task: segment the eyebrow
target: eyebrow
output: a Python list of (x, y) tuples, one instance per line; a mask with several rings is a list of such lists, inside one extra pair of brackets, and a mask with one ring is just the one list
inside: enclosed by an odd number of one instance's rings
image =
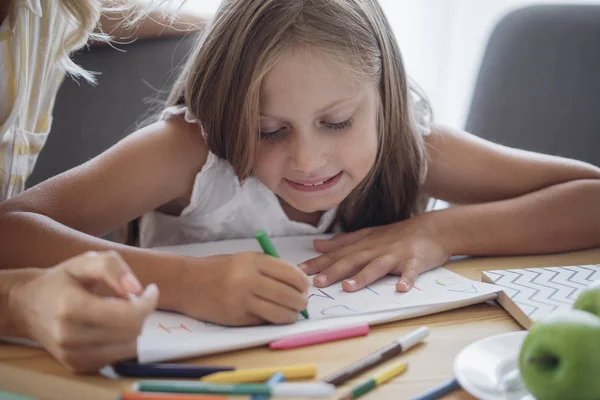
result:
[[(362, 96), (363, 93), (358, 93), (350, 97), (334, 101), (330, 103), (324, 107), (319, 110), (316, 111), (313, 115), (322, 113), (331, 109), (339, 105), (356, 99), (361, 96)], [(260, 116), (265, 117), (276, 119), (282, 119), (281, 117), (277, 117), (277, 116), (264, 113), (260, 112)]]

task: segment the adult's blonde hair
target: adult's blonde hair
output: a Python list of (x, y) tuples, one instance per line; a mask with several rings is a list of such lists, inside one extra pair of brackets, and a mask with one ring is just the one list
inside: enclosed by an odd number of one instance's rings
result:
[[(99, 42), (110, 42), (110, 36), (102, 31), (98, 23), (103, 12), (116, 12), (123, 13), (125, 26), (132, 27), (151, 11), (157, 9), (169, 0), (148, 0), (146, 4), (124, 0), (55, 0), (68, 17), (69, 25), (64, 27), (65, 36), (59, 44), (55, 56), (57, 64), (67, 73), (74, 77), (81, 77), (91, 83), (95, 83), (94, 74), (84, 69), (72, 61), (70, 57), (73, 52), (82, 48), (91, 40)], [(11, 21), (14, 21), (16, 8), (18, 0), (9, 0), (9, 9)]]
[(400, 51), (390, 26), (377, 0), (224, 0), (211, 23), (206, 28), (169, 97), (167, 105), (184, 104), (198, 118), (206, 135), (208, 147), (215, 155), (230, 161), (241, 183), (250, 175), (260, 147), (259, 120), (259, 99), (262, 79), (280, 58), (299, 46), (332, 57), (360, 79), (369, 79), (377, 85), (379, 92), (378, 130), (379, 146), (375, 164), (369, 174), (341, 204), (337, 215), (343, 230), (351, 231), (370, 226), (376, 226), (403, 220), (421, 211), (420, 182), (424, 166), (423, 140), (416, 127), (409, 105), (409, 89)]

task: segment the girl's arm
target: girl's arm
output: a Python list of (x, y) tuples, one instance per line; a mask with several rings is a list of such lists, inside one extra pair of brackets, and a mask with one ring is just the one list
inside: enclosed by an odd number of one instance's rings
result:
[(304, 294), (308, 287), (307, 277), (297, 269), (282, 260), (259, 253), (247, 253), (210, 257), (186, 257), (120, 245), (94, 237), (106, 233), (143, 214), (169, 202), (184, 204), (189, 201), (196, 174), (206, 162), (208, 150), (197, 125), (188, 124), (180, 117), (152, 124), (128, 137), (103, 154), (83, 165), (49, 180), (5, 202), (0, 204), (0, 269), (27, 267), (48, 267), (88, 250), (117, 250), (144, 286), (156, 282), (161, 292), (159, 307), (180, 312), (202, 320), (225, 325), (246, 325), (264, 322), (289, 323), (296, 321), (298, 313), (306, 307), (307, 300)]
[(600, 169), (582, 162), (517, 150), (494, 144), (464, 132), (437, 126), (427, 138), (428, 171), (424, 189), (428, 195), (460, 205), (446, 209), (422, 214), (408, 220), (383, 226), (364, 229), (327, 240), (315, 240), (315, 249), (325, 254), (304, 263), (301, 267), (307, 274), (318, 274), (314, 279), (315, 286), (323, 287), (343, 279), (342, 287), (347, 291), (356, 291), (389, 273), (403, 276), (397, 283), (397, 291), (409, 291), (418, 274), (445, 263), (451, 255), (488, 255), (533, 254), (566, 251), (600, 245)]
[(423, 189), (432, 196), (452, 203), (464, 205), (423, 215), (436, 229), (451, 254), (487, 255), (494, 254), (531, 254), (564, 251), (600, 245), (600, 169), (584, 162), (513, 149), (492, 143), (467, 133), (437, 126), (427, 140), (428, 175)]
[(0, 269), (28, 267), (49, 267), (89, 250), (117, 250), (124, 256), (144, 285), (154, 282), (162, 282), (161, 306), (172, 309), (179, 307), (177, 289), (168, 285), (172, 278), (183, 274), (186, 262), (185, 258), (173, 255), (166, 255), (116, 244), (96, 237), (107, 233), (148, 211), (152, 210), (173, 199), (183, 198), (193, 185), (194, 177), (206, 160), (207, 150), (198, 129), (179, 118), (175, 118), (148, 126), (131, 135), (101, 155), (81, 166), (50, 179), (33, 188), (0, 204)]

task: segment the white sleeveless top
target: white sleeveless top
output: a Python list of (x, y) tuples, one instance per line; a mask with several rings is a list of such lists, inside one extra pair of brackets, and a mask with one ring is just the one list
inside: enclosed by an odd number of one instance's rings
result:
[[(142, 216), (140, 223), (140, 246), (145, 248), (234, 239), (252, 238), (257, 230), (264, 230), (271, 237), (284, 236), (311, 235), (325, 233), (332, 224), (336, 215), (337, 207), (323, 213), (317, 226), (290, 220), (283, 210), (276, 195), (267, 188), (256, 177), (250, 176), (241, 186), (230, 163), (209, 152), (206, 163), (196, 176), (190, 202), (179, 216), (172, 216), (156, 211), (152, 211)], [(431, 116), (430, 108), (423, 100), (413, 101), (413, 115), (421, 133), (425, 135), (430, 133), (429, 125)], [(185, 106), (172, 106), (163, 111), (161, 118), (167, 119), (177, 115), (183, 115), (188, 123), (197, 123), (196, 119), (188, 111)], [(339, 227), (333, 227), (333, 231), (339, 231)]]

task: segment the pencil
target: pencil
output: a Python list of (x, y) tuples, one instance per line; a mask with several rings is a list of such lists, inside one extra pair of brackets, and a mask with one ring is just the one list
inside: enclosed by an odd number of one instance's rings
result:
[[(273, 257), (280, 258), (280, 257), (273, 244), (266, 232), (260, 229), (255, 235), (256, 238), (262, 248), (264, 253)], [(301, 315), (308, 320), (309, 316), (308, 311), (306, 309), (301, 311)]]

